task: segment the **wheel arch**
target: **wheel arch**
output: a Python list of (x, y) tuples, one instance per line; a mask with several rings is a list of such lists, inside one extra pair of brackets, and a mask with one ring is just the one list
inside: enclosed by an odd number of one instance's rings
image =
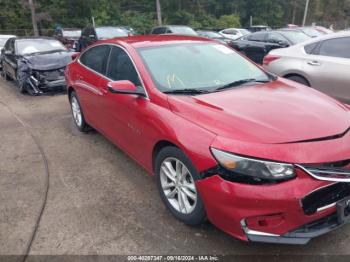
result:
[(294, 76), (300, 77), (304, 79), (308, 84), (311, 88), (311, 84), (307, 77), (306, 78), (303, 74), (299, 73), (288, 73), (286, 74), (282, 77), (287, 78)]
[(69, 101), (70, 101), (72, 92), (75, 92), (75, 90), (72, 86), (68, 86), (67, 88), (67, 92)]
[(159, 141), (153, 146), (152, 155), (152, 170), (154, 173), (155, 169), (155, 161), (158, 154), (163, 148), (168, 147), (174, 147), (178, 148), (183, 151), (183, 149), (174, 143), (169, 140), (164, 139)]

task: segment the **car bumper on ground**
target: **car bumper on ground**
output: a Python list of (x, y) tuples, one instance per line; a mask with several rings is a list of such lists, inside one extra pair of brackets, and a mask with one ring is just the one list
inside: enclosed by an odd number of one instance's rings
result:
[[(289, 244), (305, 244), (313, 238), (334, 230), (348, 222), (348, 218), (341, 217), (338, 213), (340, 209), (339, 205), (350, 196), (350, 188), (349, 183), (338, 183), (318, 180), (311, 177), (301, 170), (297, 170), (298, 175), (295, 179), (277, 184), (261, 185), (253, 185), (231, 182), (224, 179), (217, 174), (197, 181), (197, 186), (205, 205), (208, 218), (215, 225), (227, 233), (244, 241)], [(319, 193), (328, 196), (321, 201), (317, 199)], [(342, 194), (336, 194), (338, 190), (342, 190)]]

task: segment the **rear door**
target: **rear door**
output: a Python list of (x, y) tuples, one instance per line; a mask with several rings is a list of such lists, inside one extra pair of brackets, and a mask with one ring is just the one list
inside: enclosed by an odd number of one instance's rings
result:
[(73, 84), (76, 88), (80, 102), (84, 112), (87, 121), (96, 128), (101, 128), (101, 114), (103, 114), (103, 109), (100, 104), (100, 99), (104, 94), (101, 90), (100, 85), (101, 81), (105, 78), (108, 57), (110, 52), (110, 45), (99, 45), (91, 48), (87, 50), (83, 53), (79, 59), (80, 66), (73, 72), (71, 73), (75, 75), (71, 77), (75, 80)]
[(329, 39), (322, 42), (314, 52), (308, 58), (305, 64), (305, 70), (311, 77), (311, 85), (315, 88), (325, 93), (342, 100), (350, 101), (350, 37), (341, 37), (339, 38)]

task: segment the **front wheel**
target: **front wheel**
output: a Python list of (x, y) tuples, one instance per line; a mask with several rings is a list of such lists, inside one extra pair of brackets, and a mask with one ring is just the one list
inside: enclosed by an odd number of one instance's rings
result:
[(158, 189), (164, 203), (170, 212), (178, 219), (186, 224), (194, 226), (204, 222), (206, 215), (203, 202), (196, 187), (195, 181), (199, 179), (199, 175), (188, 157), (179, 149), (175, 147), (166, 147), (160, 151), (156, 158), (156, 164), (155, 169)]
[(10, 81), (11, 80), (6, 71), (3, 65), (2, 66), (2, 73), (1, 74), (3, 78), (7, 81)]

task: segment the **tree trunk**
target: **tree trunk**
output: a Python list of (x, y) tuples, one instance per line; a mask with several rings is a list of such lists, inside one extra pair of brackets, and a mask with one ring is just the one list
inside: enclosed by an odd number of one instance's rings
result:
[(157, 15), (158, 25), (161, 26), (162, 24), (162, 20), (161, 9), (160, 0), (156, 0), (156, 7)]
[(31, 13), (32, 22), (34, 34), (34, 36), (39, 36), (38, 26), (37, 23), (35, 10), (35, 6), (33, 0), (29, 0), (29, 5)]

